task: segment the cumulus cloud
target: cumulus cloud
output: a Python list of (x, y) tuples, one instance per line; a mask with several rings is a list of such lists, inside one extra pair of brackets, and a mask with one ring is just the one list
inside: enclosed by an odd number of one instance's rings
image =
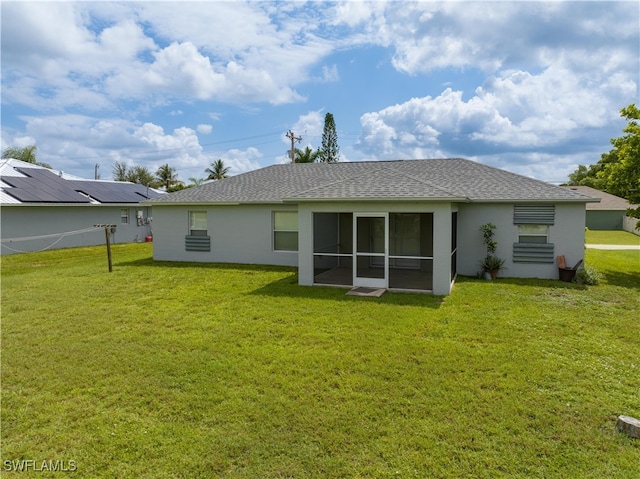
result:
[(109, 178), (115, 161), (127, 164), (146, 167), (153, 173), (162, 165), (166, 163), (177, 170), (180, 179), (185, 181), (190, 177), (204, 177), (204, 171), (212, 161), (222, 157), (235, 175), (259, 167), (258, 161), (263, 155), (255, 148), (206, 151), (199, 142), (196, 131), (186, 127), (180, 127), (168, 132), (161, 126), (150, 122), (139, 124), (117, 118), (99, 119), (83, 115), (57, 115), (46, 117), (25, 117), (27, 135), (3, 136), (2, 140), (3, 146), (24, 146), (36, 143), (35, 138), (45, 139), (38, 142), (38, 159), (62, 170), (83, 177), (92, 177), (94, 164), (100, 164), (102, 178)]
[[(208, 122), (218, 121), (216, 131), (238, 138), (229, 125), (245, 127), (247, 117), (269, 116), (249, 136), (277, 127), (286, 130), (299, 111), (285, 105), (310, 102), (291, 128), (305, 139), (300, 147), (320, 145), (324, 107), (332, 111), (336, 102), (353, 119), (360, 118), (361, 132), (348, 133), (359, 140), (353, 149), (341, 139), (341, 151), (355, 159), (467, 156), (497, 163), (507, 155), (512, 169), (538, 171), (524, 163), (547, 165), (551, 154), (559, 157), (558, 165), (578, 161), (577, 150), (591, 156), (596, 140), (600, 146), (619, 133), (618, 109), (638, 99), (638, 9), (633, 2), (396, 2), (343, 0), (330, 4), (319, 2), (182, 2), (179, 7), (167, 2), (1, 2), (3, 143), (36, 138), (41, 152), (68, 170), (84, 164), (123, 159), (154, 167), (159, 163), (174, 162), (182, 177), (200, 176), (211, 159), (224, 158), (236, 173), (277, 157), (251, 148), (205, 152), (196, 136), (213, 132)], [(357, 69), (346, 66), (345, 57), (358, 58), (359, 65), (378, 62), (379, 71), (389, 76), (389, 87), (375, 89), (386, 81), (355, 78)], [(341, 90), (342, 85), (356, 85), (369, 94)], [(390, 89), (411, 83), (410, 94), (400, 87), (386, 100)], [(433, 86), (446, 84), (450, 88), (439, 90)]]
[(205, 134), (209, 134), (211, 133), (213, 128), (212, 125), (208, 124), (198, 124), (196, 130), (197, 128), (198, 133)]

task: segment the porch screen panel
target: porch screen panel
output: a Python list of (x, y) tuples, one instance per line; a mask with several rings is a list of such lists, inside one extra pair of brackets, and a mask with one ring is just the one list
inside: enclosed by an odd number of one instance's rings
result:
[(314, 283), (320, 284), (348, 286), (352, 284), (353, 268), (352, 250), (353, 250), (352, 213), (313, 213), (313, 241)]
[(457, 212), (452, 213), (451, 228), (451, 242), (452, 240), (451, 249), (451, 282), (455, 279), (457, 272)]
[(432, 290), (433, 261), (433, 213), (390, 213), (389, 218), (389, 287), (400, 289)]

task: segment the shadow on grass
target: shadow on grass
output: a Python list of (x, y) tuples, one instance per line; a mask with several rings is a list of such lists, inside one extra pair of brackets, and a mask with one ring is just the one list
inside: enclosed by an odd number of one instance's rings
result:
[(130, 261), (115, 262), (113, 267), (144, 267), (170, 269), (176, 270), (198, 268), (202, 270), (233, 270), (249, 272), (256, 274), (271, 272), (284, 273), (291, 273), (285, 277), (258, 288), (247, 294), (262, 296), (331, 300), (336, 301), (374, 301), (381, 304), (409, 305), (433, 308), (437, 308), (443, 303), (443, 297), (420, 293), (388, 292), (380, 298), (347, 296), (346, 293), (350, 288), (323, 286), (302, 286), (298, 284), (297, 267), (249, 264), (155, 261), (151, 256)]
[(426, 307), (436, 309), (440, 307), (444, 301), (444, 297), (421, 293), (389, 292), (378, 298), (374, 297), (369, 297), (347, 296), (346, 294), (350, 288), (327, 286), (304, 286), (298, 285), (298, 278), (297, 273), (293, 275), (267, 284), (253, 291), (248, 294), (275, 297), (284, 297), (314, 299), (355, 302), (360, 301), (372, 301), (381, 304), (394, 305), (415, 306)]
[[(495, 280), (495, 284), (504, 284), (515, 285), (525, 287), (544, 287), (552, 289), (581, 290), (587, 289), (587, 286), (583, 284), (565, 282), (558, 280), (530, 278), (499, 278)], [(601, 280), (600, 284), (607, 284), (607, 285), (633, 289), (640, 291), (640, 275), (630, 273), (610, 271), (600, 272)], [(471, 282), (485, 282), (486, 280), (470, 277), (462, 277), (458, 276), (456, 283)]]
[(586, 286), (581, 284), (564, 282), (559, 280), (532, 278), (519, 278), (499, 277), (495, 280), (491, 281), (473, 277), (459, 275), (456, 280), (456, 283), (464, 283), (468, 282), (477, 283), (493, 283), (497, 285), (511, 285), (523, 287), (529, 287), (572, 290), (582, 290), (586, 289)]
[(193, 268), (206, 269), (229, 270), (252, 271), (257, 273), (262, 272), (287, 272), (296, 273), (297, 269), (296, 267), (269, 265), (248, 264), (236, 263), (195, 262), (167, 261), (157, 261), (150, 257), (128, 261), (114, 262), (113, 266), (152, 267), (161, 267), (164, 269), (189, 269)]
[(614, 271), (605, 271), (601, 272), (602, 280), (608, 284), (611, 285), (634, 289), (640, 291), (640, 275), (638, 274)]

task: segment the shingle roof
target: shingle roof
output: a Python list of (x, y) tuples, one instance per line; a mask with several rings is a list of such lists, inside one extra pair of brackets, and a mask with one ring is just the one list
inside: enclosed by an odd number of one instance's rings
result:
[(632, 206), (623, 198), (586, 186), (567, 186), (566, 188), (586, 195), (592, 197), (601, 199), (599, 203), (588, 204), (586, 208), (588, 210), (608, 210), (625, 211)]
[(153, 204), (184, 203), (276, 203), (286, 201), (296, 202), (314, 200), (324, 201), (352, 199), (371, 200), (410, 200), (487, 201), (553, 201), (582, 202), (595, 201), (591, 197), (564, 188), (464, 159), (434, 159), (430, 160), (411, 160), (298, 164), (275, 165), (170, 194), (147, 201)]

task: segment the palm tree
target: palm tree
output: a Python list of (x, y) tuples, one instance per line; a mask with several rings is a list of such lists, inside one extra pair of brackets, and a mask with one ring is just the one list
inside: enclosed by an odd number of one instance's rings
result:
[(308, 145), (305, 150), (295, 149), (294, 163), (311, 163), (315, 162), (320, 154), (320, 150), (313, 151)]
[(223, 159), (219, 159), (211, 163), (211, 168), (205, 169), (205, 173), (209, 173), (208, 174), (207, 180), (220, 180), (226, 178), (230, 168), (225, 166)]
[(163, 186), (168, 192), (178, 181), (177, 174), (174, 168), (170, 167), (168, 163), (159, 167), (155, 174), (156, 178), (162, 187)]
[(203, 184), (206, 180), (203, 178), (199, 178), (191, 177), (189, 178), (190, 184), (186, 186), (189, 186), (187, 187), (195, 186), (199, 186)]
[(42, 162), (38, 162), (36, 158), (37, 146), (34, 144), (22, 148), (14, 147), (9, 147), (5, 149), (2, 153), (2, 159), (16, 159), (21, 161), (38, 165), (47, 168), (52, 169), (51, 165)]

